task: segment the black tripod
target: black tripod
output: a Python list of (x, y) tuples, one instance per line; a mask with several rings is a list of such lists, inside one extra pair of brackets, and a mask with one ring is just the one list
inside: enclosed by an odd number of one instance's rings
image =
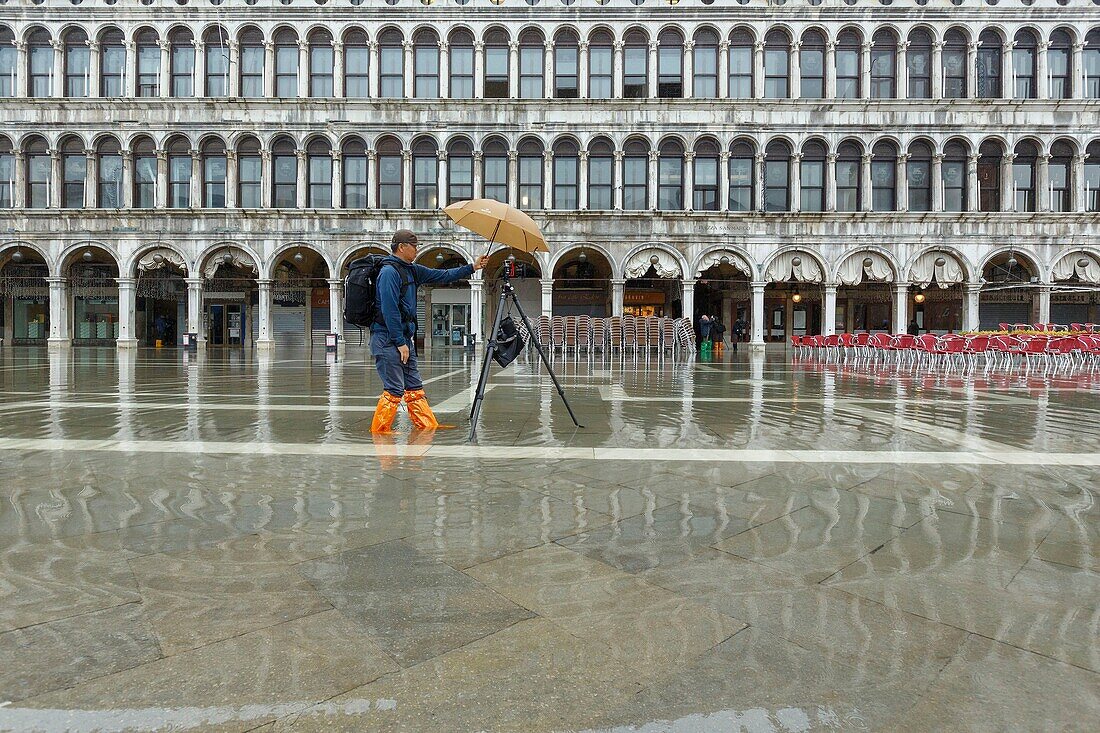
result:
[(507, 266), (502, 275), (503, 281), (494, 323), (487, 344), (479, 380), (476, 390), (471, 412), (471, 428), (469, 441), (473, 442), (476, 437), (477, 423), (493, 356), (497, 350), (496, 338), (505, 313), (506, 302), (510, 301), (518, 313), (534, 345), (575, 425), (582, 428), (571, 408), (562, 388), (538, 339), (537, 333), (524, 313), (510, 280)]

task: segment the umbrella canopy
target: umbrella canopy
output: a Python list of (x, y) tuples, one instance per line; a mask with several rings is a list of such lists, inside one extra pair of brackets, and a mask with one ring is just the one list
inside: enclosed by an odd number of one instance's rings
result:
[(525, 213), (504, 203), (491, 199), (474, 199), (456, 202), (446, 207), (444, 211), (455, 223), (485, 238), (491, 243), (499, 243), (526, 252), (549, 251), (543, 236), (535, 222)]

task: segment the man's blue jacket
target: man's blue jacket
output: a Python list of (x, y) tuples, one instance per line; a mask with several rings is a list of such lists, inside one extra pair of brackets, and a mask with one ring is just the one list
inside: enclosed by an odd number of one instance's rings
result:
[[(409, 264), (392, 255), (385, 258), (377, 282), (377, 295), (379, 307), (384, 323), (371, 325), (372, 334), (387, 333), (392, 346), (397, 347), (410, 344), (416, 337), (416, 287), (421, 284), (448, 284), (471, 276), (474, 271), (471, 265), (443, 270), (430, 268), (419, 264)], [(401, 283), (412, 281), (409, 285), (403, 288)]]

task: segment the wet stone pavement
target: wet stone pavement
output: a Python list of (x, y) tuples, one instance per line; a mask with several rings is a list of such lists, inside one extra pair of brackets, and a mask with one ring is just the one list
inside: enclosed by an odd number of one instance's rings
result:
[(380, 385), (361, 349), (336, 362), (289, 349), (269, 357), (237, 352), (75, 350), (59, 352), (5, 347), (0, 357), (0, 730), (27, 731), (641, 731), (1095, 731), (1100, 717), (1100, 375), (936, 374), (793, 361), (783, 352), (713, 361), (558, 359), (555, 365), (584, 429), (574, 429), (544, 370), (526, 361), (492, 375), (477, 446), (465, 442), (475, 362), (453, 353), (423, 363), (429, 394), (441, 418), (460, 428), (417, 435), (401, 413), (393, 438), (372, 441), (368, 428)]

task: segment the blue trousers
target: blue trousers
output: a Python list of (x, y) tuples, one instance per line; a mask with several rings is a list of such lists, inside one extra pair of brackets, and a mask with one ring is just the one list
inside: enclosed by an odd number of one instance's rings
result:
[(409, 342), (410, 357), (403, 365), (397, 348), (390, 341), (388, 334), (371, 332), (370, 346), (377, 370), (385, 391), (396, 397), (402, 397), (406, 391), (419, 390), (423, 388), (423, 382), (418, 369), (415, 342)]

